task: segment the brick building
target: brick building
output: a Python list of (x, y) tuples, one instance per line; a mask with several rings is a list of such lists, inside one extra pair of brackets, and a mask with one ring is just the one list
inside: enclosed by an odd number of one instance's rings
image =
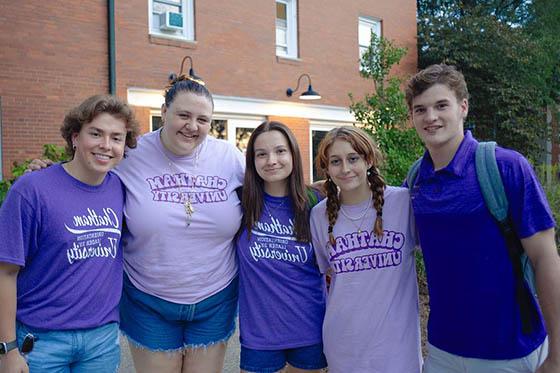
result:
[[(370, 28), (409, 50), (395, 73), (405, 76), (416, 71), (416, 2), (412, 0), (350, 0), (342, 2), (334, 0), (219, 1), (213, 0), (139, 0), (113, 1), (89, 0), (77, 2), (27, 0), (22, 2), (0, 2), (0, 108), (2, 175), (9, 175), (12, 163), (40, 155), (42, 143), (62, 143), (58, 130), (66, 111), (89, 95), (113, 91), (134, 106), (144, 132), (158, 127), (163, 88), (170, 72), (178, 73), (180, 62), (185, 55), (192, 57), (195, 72), (204, 79), (215, 100), (214, 133), (242, 146), (252, 129), (265, 119), (277, 119), (289, 125), (295, 132), (302, 150), (307, 175), (312, 178), (311, 160), (314, 148), (324, 132), (336, 125), (352, 123), (354, 119), (348, 110), (350, 91), (358, 98), (373, 89), (371, 83), (359, 76), (359, 52), (368, 42)], [(304, 101), (297, 98), (308, 88), (309, 80), (304, 76), (297, 92), (290, 98), (286, 94), (287, 87), (295, 88), (301, 74), (308, 74), (316, 91), (323, 97), (317, 101)]]

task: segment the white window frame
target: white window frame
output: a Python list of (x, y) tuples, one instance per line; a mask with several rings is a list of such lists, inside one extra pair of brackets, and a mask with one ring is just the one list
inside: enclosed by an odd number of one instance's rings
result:
[(345, 125), (351, 125), (351, 123), (344, 123), (336, 122), (338, 123), (321, 122), (311, 121), (309, 127), (309, 156), (310, 166), (309, 170), (310, 174), (309, 175), (309, 179), (312, 183), (318, 180), (313, 180), (314, 161), (313, 154), (313, 131), (328, 132), (334, 128), (339, 127)]
[(175, 39), (193, 41), (195, 40), (194, 29), (194, 0), (181, 0), (181, 4), (183, 19), (183, 29), (181, 33), (168, 32), (158, 29), (153, 26), (153, 0), (148, 0), (148, 10), (149, 34), (152, 35), (165, 38)]
[(221, 114), (214, 114), (212, 120), (223, 120), (227, 121), (226, 132), (226, 140), (233, 145), (236, 146), (236, 129), (240, 127), (243, 128), (250, 128), (254, 130), (256, 128), (265, 120), (265, 117), (257, 116), (250, 116), (219, 113)]
[(373, 30), (378, 37), (382, 36), (381, 24), (381, 20), (376, 18), (368, 17), (359, 17), (358, 28), (358, 56), (361, 61), (362, 54), (362, 48), (366, 48), (370, 46), (371, 40), (371, 32), (369, 32), (367, 36), (361, 35), (366, 38), (367, 38), (368, 42), (367, 44), (360, 44), (360, 38), (361, 40), (360, 33), (361, 27), (359, 26), (364, 26), (368, 28), (368, 30)]
[(162, 118), (162, 115), (161, 110), (150, 110), (149, 123), (150, 132), (154, 131), (153, 124), (153, 117), (156, 116)]
[[(287, 26), (286, 28), (287, 50), (286, 54), (280, 52), (276, 49), (276, 55), (280, 57), (296, 59), (298, 58), (298, 39), (297, 32), (298, 34), (297, 19), (297, 0), (276, 0), (275, 5), (278, 3), (282, 3), (286, 5), (286, 20)], [(275, 46), (277, 45), (275, 40)], [(275, 29), (276, 31), (276, 24)], [(275, 10), (276, 13), (276, 7)]]

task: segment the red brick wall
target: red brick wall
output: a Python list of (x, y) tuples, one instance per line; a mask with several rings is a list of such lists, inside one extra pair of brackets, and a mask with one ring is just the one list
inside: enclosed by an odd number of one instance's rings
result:
[(302, 73), (310, 73), (314, 88), (322, 94), (321, 104), (344, 106), (349, 104), (348, 93), (353, 92), (358, 98), (373, 89), (371, 84), (358, 75), (358, 16), (368, 16), (381, 19), (383, 34), (408, 48), (408, 53), (395, 72), (406, 75), (416, 71), (416, 2), (409, 0), (386, 0), (382, 1), (360, 0), (341, 2), (337, 0), (300, 0), (298, 8), (299, 30), (299, 61), (277, 60), (275, 53), (275, 1), (249, 0), (235, 0), (229, 1), (207, 0), (195, 2), (195, 43), (169, 42), (148, 36), (148, 8), (146, 0), (130, 0), (117, 3), (118, 90), (120, 94), (125, 94), (127, 87), (141, 87), (160, 89), (165, 85), (168, 73), (172, 71), (178, 72), (181, 59), (186, 55), (193, 56), (196, 73), (205, 79), (211, 91), (215, 94), (268, 99), (298, 101), (296, 97), (287, 98), (284, 91), (289, 87), (295, 88), (298, 76)]
[[(349, 106), (348, 92), (353, 92), (358, 99), (374, 88), (358, 75), (358, 16), (368, 16), (382, 19), (383, 35), (409, 48), (409, 52), (396, 71), (402, 74), (412, 74), (416, 68), (416, 35), (415, 2), (410, 0), (355, 0), (342, 2), (334, 0), (300, 0), (298, 8), (299, 61), (278, 60), (275, 54), (275, 1), (249, 0), (241, 1), (195, 0), (195, 42), (177, 42), (149, 36), (148, 27), (148, 0), (116, 1), (117, 94), (124, 98), (129, 87), (160, 89), (165, 85), (169, 71), (178, 72), (180, 60), (187, 54), (193, 56), (196, 72), (206, 80), (211, 91), (215, 94), (297, 102), (297, 94), (290, 99), (285, 96), (285, 88), (294, 87), (300, 73), (310, 73), (314, 88), (324, 96), (319, 104)], [(2, 107), (3, 167), (6, 176), (13, 161), (38, 156), (44, 143), (62, 143), (58, 130), (66, 111), (91, 94), (108, 92), (107, 21), (107, 2), (99, 0), (74, 2), (28, 0), (0, 2), (0, 94)], [(149, 110), (139, 107), (137, 111), (144, 128), (148, 128)], [(307, 148), (308, 140), (302, 138), (302, 150)]]
[(62, 143), (59, 129), (66, 111), (92, 94), (104, 93), (108, 90), (106, 1), (34, 1), (1, 1), (0, 6), (0, 93), (2, 109), (2, 143), (4, 176), (11, 170), (11, 163), (41, 154), (43, 143)]

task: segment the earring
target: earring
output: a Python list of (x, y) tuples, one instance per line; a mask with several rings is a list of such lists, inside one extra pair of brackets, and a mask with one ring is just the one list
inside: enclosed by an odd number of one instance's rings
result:
[(75, 152), (76, 148), (76, 144), (74, 142), (72, 145), (72, 148)]

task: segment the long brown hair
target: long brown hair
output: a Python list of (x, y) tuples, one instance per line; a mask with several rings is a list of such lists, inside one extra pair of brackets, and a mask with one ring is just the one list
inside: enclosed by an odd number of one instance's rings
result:
[(258, 175), (255, 165), (255, 152), (254, 145), (258, 136), (265, 132), (273, 131), (277, 131), (283, 134), (287, 141), (292, 155), (292, 171), (288, 179), (288, 194), (292, 201), (294, 213), (294, 233), (298, 241), (307, 242), (311, 240), (309, 224), (309, 208), (303, 174), (302, 160), (299, 148), (295, 137), (289, 128), (281, 122), (271, 121), (265, 121), (256, 128), (249, 139), (246, 152), (246, 169), (244, 181), (242, 200), (242, 204), (244, 211), (243, 225), (246, 227), (249, 235), (253, 226), (259, 219), (263, 211), (264, 197), (264, 180)]
[(382, 160), (382, 156), (377, 146), (370, 137), (363, 131), (356, 127), (349, 126), (335, 128), (328, 132), (319, 145), (318, 154), (315, 160), (316, 168), (328, 177), (323, 187), (327, 197), (327, 215), (329, 223), (328, 231), (330, 244), (334, 245), (335, 241), (333, 233), (333, 228), (336, 223), (341, 203), (338, 194), (338, 188), (328, 174), (329, 154), (330, 147), (337, 140), (347, 141), (358, 154), (363, 157), (365, 162), (372, 165), (367, 171), (367, 177), (372, 194), (373, 204), (377, 214), (374, 224), (374, 234), (379, 237), (383, 236), (382, 220), (384, 197), (385, 182), (379, 171), (379, 166)]

